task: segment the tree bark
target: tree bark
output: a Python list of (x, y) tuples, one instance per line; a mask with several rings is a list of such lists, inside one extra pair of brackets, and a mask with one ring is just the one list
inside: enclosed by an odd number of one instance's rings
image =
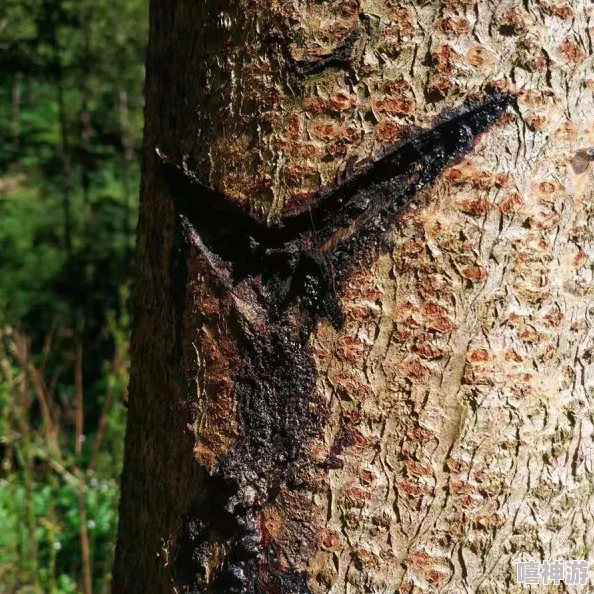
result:
[(589, 147), (594, 145), (592, 46), (592, 9), (585, 0), (439, 0), (435, 1), (355, 0), (322, 2), (269, 0), (152, 1), (147, 73), (144, 167), (137, 251), (138, 268), (126, 452), (113, 592), (254, 593), (517, 592), (515, 560), (593, 559), (594, 330), (592, 326), (593, 212)]

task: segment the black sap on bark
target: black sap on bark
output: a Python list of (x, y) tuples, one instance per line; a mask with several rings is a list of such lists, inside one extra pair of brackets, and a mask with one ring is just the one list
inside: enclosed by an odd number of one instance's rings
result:
[[(221, 462), (214, 476), (205, 475), (203, 492), (188, 512), (179, 541), (174, 573), (178, 590), (187, 594), (230, 593), (308, 594), (307, 577), (302, 572), (282, 569), (276, 543), (267, 542), (262, 532), (260, 512), (264, 505), (273, 501), (282, 488), (300, 489), (305, 483), (306, 470), (312, 466), (306, 447), (321, 434), (328, 414), (327, 405), (316, 389), (316, 369), (308, 338), (320, 319), (325, 318), (339, 329), (344, 321), (337, 294), (354, 266), (367, 266), (386, 246), (397, 215), (421, 190), (472, 148), (477, 138), (497, 121), (510, 103), (511, 97), (496, 93), (480, 101), (469, 101), (428, 131), (412, 134), (408, 140), (387, 152), (361, 174), (348, 173), (320, 193), (314, 209), (267, 224), (182, 171), (166, 163), (179, 220), (179, 237), (208, 261), (221, 286), (235, 302), (235, 334), (244, 362), (235, 384), (242, 434)], [(193, 251), (181, 248), (178, 253), (187, 258)], [(326, 465), (336, 466), (336, 459)]]
[(328, 68), (335, 67), (347, 67), (352, 56), (356, 44), (362, 35), (358, 28), (355, 28), (349, 33), (332, 48), (328, 52), (321, 55), (314, 55), (300, 59), (294, 59), (289, 51), (287, 51), (285, 45), (281, 43), (288, 66), (288, 71), (299, 78), (303, 78), (323, 71)]

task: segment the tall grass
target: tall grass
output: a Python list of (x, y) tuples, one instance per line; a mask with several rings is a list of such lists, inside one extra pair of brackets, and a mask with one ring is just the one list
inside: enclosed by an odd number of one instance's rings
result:
[(75, 335), (67, 329), (55, 329), (46, 336), (40, 356), (32, 356), (31, 340), (17, 328), (6, 325), (0, 329), (0, 448), (2, 464), (0, 470), (0, 594), (46, 593), (55, 594), (85, 593), (84, 594), (108, 593), (117, 525), (118, 482), (122, 463), (128, 352), (127, 321), (111, 319), (110, 328), (115, 346), (114, 356), (106, 366), (99, 415), (92, 427), (87, 427), (83, 376), (84, 352)]

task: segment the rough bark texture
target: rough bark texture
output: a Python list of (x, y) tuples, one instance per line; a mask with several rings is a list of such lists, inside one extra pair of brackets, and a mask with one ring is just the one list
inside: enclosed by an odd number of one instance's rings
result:
[[(594, 73), (592, 69), (592, 5), (584, 0), (455, 0), (415, 1), (153, 0), (147, 78), (145, 160), (138, 248), (139, 265), (129, 417), (114, 592), (322, 594), (408, 592), (519, 592), (513, 560), (594, 559), (594, 330), (592, 326), (594, 215), (591, 170), (584, 149), (594, 146)], [(352, 189), (382, 156), (397, 178), (371, 181), (347, 213), (338, 186)], [(502, 100), (486, 126), (470, 122), (469, 112)], [(410, 146), (426, 157), (415, 171)], [(310, 230), (295, 222), (312, 211)]]

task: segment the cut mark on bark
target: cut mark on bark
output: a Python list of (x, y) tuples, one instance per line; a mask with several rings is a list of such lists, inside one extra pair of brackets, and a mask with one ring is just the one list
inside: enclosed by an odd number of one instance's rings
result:
[[(265, 322), (277, 321), (296, 301), (316, 322), (321, 316), (328, 319), (338, 328), (342, 318), (335, 291), (354, 265), (363, 266), (368, 264), (387, 239), (397, 214), (407, 206), (423, 188), (435, 180), (444, 169), (452, 165), (473, 148), (478, 137), (495, 123), (510, 103), (511, 96), (495, 93), (481, 101), (469, 101), (429, 131), (413, 134), (408, 140), (389, 150), (363, 173), (355, 175), (348, 171), (331, 186), (320, 192), (311, 210), (284, 218), (273, 224), (262, 223), (229, 198), (209, 188), (174, 166), (168, 165), (177, 211), (190, 235), (194, 232), (213, 266), (231, 291)], [(313, 326), (305, 324), (303, 339), (307, 337)]]
[[(365, 172), (321, 193), (311, 213), (292, 215), (271, 226), (259, 222), (231, 201), (169, 165), (168, 170), (178, 215), (178, 237), (189, 249), (179, 249), (180, 258), (200, 258), (208, 263), (221, 288), (231, 296), (234, 304), (234, 334), (245, 360), (234, 384), (243, 434), (220, 461), (217, 471), (205, 481), (203, 493), (189, 511), (180, 534), (174, 576), (178, 591), (188, 594), (233, 593), (308, 594), (310, 590), (302, 567), (289, 567), (277, 544), (266, 536), (261, 513), (286, 487), (294, 491), (307, 487), (308, 471), (317, 466), (308, 455), (308, 444), (320, 437), (329, 413), (327, 405), (316, 389), (316, 368), (308, 339), (319, 320), (325, 318), (338, 328), (344, 320), (337, 294), (354, 266), (369, 266), (376, 255), (388, 247), (388, 237), (400, 211), (425, 187), (472, 149), (477, 138), (497, 121), (512, 100), (507, 95), (495, 94), (480, 102), (468, 102), (429, 131), (417, 134), (385, 154)], [(341, 447), (338, 443), (329, 461), (316, 467), (325, 471), (338, 465)]]
[(341, 39), (336, 46), (325, 51), (320, 48), (315, 48), (308, 50), (306, 47), (298, 51), (300, 57), (296, 57), (297, 50), (289, 50), (285, 56), (288, 62), (290, 72), (300, 77), (305, 77), (322, 72), (324, 70), (333, 67), (347, 67), (352, 56), (355, 46), (361, 35), (358, 26)]

